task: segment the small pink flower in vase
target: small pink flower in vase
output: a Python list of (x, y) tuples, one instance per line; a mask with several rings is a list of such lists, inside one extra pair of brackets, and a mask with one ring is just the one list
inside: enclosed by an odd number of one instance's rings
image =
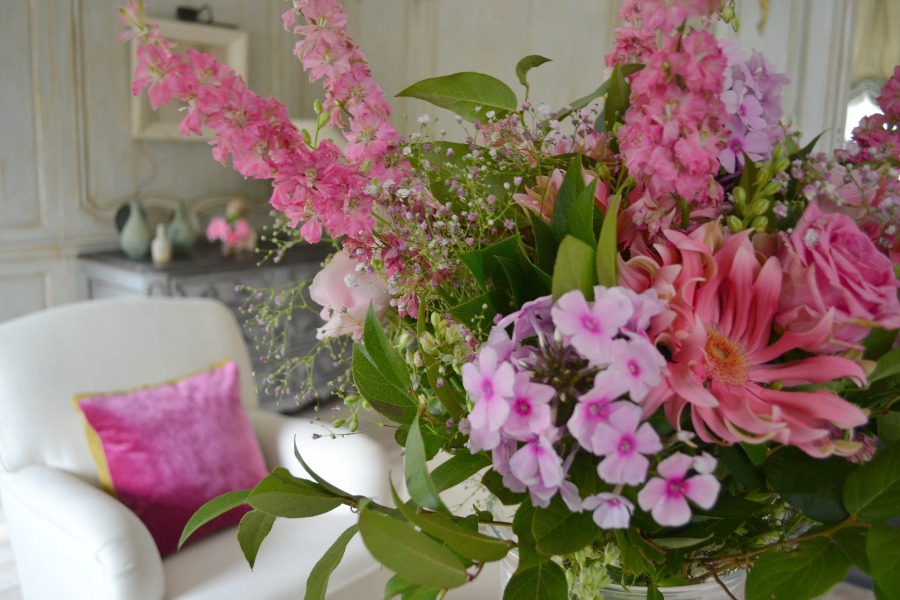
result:
[(215, 217), (209, 221), (206, 232), (207, 239), (211, 242), (220, 241), (223, 256), (230, 257), (238, 255), (251, 253), (256, 249), (257, 235), (255, 230), (250, 224), (246, 217), (246, 206), (239, 198), (230, 201), (226, 207), (226, 213), (224, 217)]

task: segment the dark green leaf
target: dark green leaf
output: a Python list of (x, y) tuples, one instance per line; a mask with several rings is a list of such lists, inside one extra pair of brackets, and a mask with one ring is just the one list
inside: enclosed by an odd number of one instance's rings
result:
[(553, 240), (557, 245), (569, 234), (569, 226), (568, 222), (569, 212), (579, 195), (585, 188), (584, 177), (582, 167), (582, 158), (580, 154), (573, 158), (557, 193), (551, 218), (550, 227)]
[(804, 543), (801, 549), (788, 553), (776, 551), (770, 551), (761, 555), (749, 572), (746, 589), (746, 600), (806, 600), (819, 597), (844, 578), (850, 565), (849, 560), (830, 539), (820, 538)]
[(596, 247), (596, 237), (593, 230), (593, 219), (595, 206), (594, 201), (594, 195), (598, 180), (596, 178), (579, 193), (570, 208), (567, 217), (567, 233), (594, 248)]
[(343, 532), (329, 548), (313, 568), (307, 580), (306, 589), (304, 600), (325, 600), (328, 583), (331, 575), (342, 559), (348, 544), (358, 530), (358, 526), (354, 524)]
[(254, 508), (272, 515), (290, 518), (301, 518), (314, 516), (328, 512), (342, 504), (342, 500), (321, 486), (310, 481), (294, 477), (286, 469), (279, 467), (261, 481), (248, 497), (247, 502)]
[(873, 579), (878, 590), (885, 592), (890, 592), (895, 595), (884, 595), (885, 598), (894, 597), (900, 587), (900, 539), (900, 528), (885, 526), (874, 528), (868, 533), (866, 546)]
[(523, 277), (524, 281), (525, 293), (528, 300), (532, 300), (550, 294), (552, 286), (552, 277), (537, 266), (524, 254), (520, 254), (519, 259), (519, 265), (524, 273)]
[(450, 75), (426, 79), (413, 84), (396, 95), (400, 97), (412, 97), (424, 100), (439, 107), (448, 109), (470, 122), (487, 120), (486, 113), (495, 110), (497, 119), (518, 108), (516, 94), (501, 80), (485, 74), (473, 72), (461, 72)]
[(875, 455), (871, 461), (862, 465), (858, 470), (849, 476), (844, 487), (844, 503), (847, 509), (861, 519), (874, 521), (888, 519), (900, 514), (900, 503), (897, 499), (900, 495), (900, 443), (895, 443)]
[(405, 478), (408, 490), (412, 499), (419, 505), (433, 510), (448, 511), (441, 500), (438, 490), (427, 471), (425, 447), (419, 424), (421, 416), (417, 415), (411, 425), (405, 448)]
[(360, 507), (359, 529), (365, 545), (375, 558), (391, 570), (408, 581), (422, 586), (440, 589), (458, 587), (467, 581), (465, 566), (460, 561), (451, 551), (421, 532), (408, 523), (375, 511), (363, 503)]
[(472, 454), (465, 450), (437, 466), (431, 474), (432, 479), (438, 491), (444, 491), (468, 479), (484, 468), (492, 464), (490, 456), (483, 452)]
[(503, 485), (501, 475), (492, 469), (486, 472), (482, 478), (482, 482), (494, 496), (496, 496), (501, 503), (507, 505), (515, 505), (521, 503), (526, 497), (526, 493), (516, 493), (511, 491)]
[(536, 265), (543, 271), (547, 273), (551, 273), (555, 262), (557, 244), (553, 238), (550, 226), (544, 222), (542, 218), (534, 213), (529, 213), (535, 240)]
[(900, 440), (900, 412), (892, 411), (877, 418), (877, 427), (878, 437), (886, 444), (890, 445)]
[(534, 508), (528, 498), (518, 508), (513, 519), (513, 529), (518, 545), (518, 557), (517, 572), (524, 571), (542, 563), (551, 557), (542, 553), (537, 548), (533, 533)]
[(503, 273), (497, 258), (505, 258), (516, 261), (519, 243), (519, 236), (513, 236), (491, 245), (483, 249), (465, 252), (460, 255), (460, 259), (468, 268), (483, 291), (488, 292), (488, 282), (494, 279), (496, 288), (497, 286), (495, 275)]
[(626, 531), (622, 530), (616, 530), (615, 535), (620, 553), (620, 561), (623, 572), (635, 575), (640, 575), (646, 572), (648, 567), (644, 558), (636, 546), (629, 541)]
[(251, 569), (254, 567), (257, 554), (262, 542), (271, 530), (277, 516), (256, 510), (252, 510), (244, 515), (239, 523), (238, 536), (238, 541), (244, 555)]
[(719, 464), (727, 470), (734, 478), (739, 483), (751, 490), (758, 490), (762, 488), (766, 482), (762, 471), (756, 468), (747, 455), (740, 447), (732, 446), (728, 446), (720, 448)]
[(891, 350), (898, 335), (898, 330), (888, 330), (881, 328), (873, 328), (863, 341), (864, 348), (865, 346), (864, 358), (872, 360), (876, 360), (884, 354)]
[(506, 556), (510, 548), (509, 544), (501, 539), (484, 535), (478, 532), (476, 523), (476, 530), (472, 530), (455, 523), (448, 517), (439, 513), (427, 513), (417, 512), (418, 507), (403, 503), (391, 484), (392, 494), (395, 504), (404, 517), (423, 531), (433, 536), (464, 557), (471, 560), (486, 562), (496, 561)]
[(652, 580), (647, 589), (646, 600), (665, 600), (663, 594), (659, 590), (656, 585)]
[(520, 306), (529, 300), (527, 288), (527, 278), (524, 271), (517, 260), (499, 257), (497, 259), (509, 283), (509, 289), (514, 303), (518, 306)]
[(581, 241), (571, 236), (566, 236), (560, 244), (553, 273), (552, 290), (555, 299), (570, 291), (581, 290), (588, 301), (593, 300), (593, 287), (597, 284), (595, 267), (595, 252), (593, 248)]
[(824, 133), (824, 131), (818, 135), (810, 142), (806, 146), (790, 155), (791, 160), (803, 159), (811, 153), (815, 146), (815, 145)]
[(548, 555), (562, 555), (574, 553), (588, 545), (596, 538), (598, 531), (593, 521), (593, 514), (589, 511), (574, 513), (569, 509), (559, 495), (556, 495), (547, 508), (535, 508), (532, 529), (538, 550), (542, 553)]
[(372, 362), (391, 384), (400, 389), (410, 388), (410, 378), (403, 360), (387, 338), (371, 304), (370, 303), (364, 325), (363, 342), (367, 355)]
[(500, 290), (496, 289), (454, 307), (449, 311), (451, 315), (458, 319), (469, 328), (487, 335), (493, 325), (493, 317), (500, 312), (506, 312), (509, 308), (508, 296)]
[(528, 87), (527, 74), (531, 69), (551, 61), (552, 60), (539, 55), (530, 55), (521, 59), (516, 66), (516, 74), (519, 81), (523, 86)]
[(869, 386), (880, 380), (900, 375), (900, 348), (894, 348), (879, 358), (875, 370), (867, 379)]
[(614, 69), (610, 79), (608, 92), (604, 109), (604, 121), (608, 131), (613, 131), (616, 124), (622, 121), (625, 113), (630, 104), (630, 95), (631, 89), (627, 77), (641, 69), (642, 65), (631, 64), (627, 65), (617, 65)]
[(208, 522), (229, 511), (246, 503), (247, 499), (253, 490), (239, 490), (223, 494), (207, 502), (196, 511), (191, 517), (185, 526), (181, 535), (178, 545), (179, 549), (194, 532)]
[(618, 286), (617, 271), (618, 243), (617, 232), (617, 216), (621, 197), (617, 194), (609, 197), (609, 205), (602, 225), (596, 252), (596, 271), (597, 281), (602, 285), (608, 287)]
[(842, 501), (842, 488), (846, 479), (857, 467), (852, 463), (841, 458), (816, 459), (793, 447), (788, 447), (772, 454), (763, 466), (765, 472), (773, 489), (780, 494), (793, 506), (812, 519), (825, 523), (839, 523), (849, 516)]
[(580, 110), (598, 98), (606, 94), (609, 88), (610, 81), (608, 80), (603, 83), (594, 91), (570, 103), (563, 109), (556, 111), (556, 119), (562, 121), (569, 116), (572, 112)]
[(565, 574), (561, 567), (554, 562), (548, 560), (540, 563), (528, 569), (517, 571), (507, 584), (503, 594), (503, 600), (568, 600), (568, 588)]
[(870, 573), (870, 566), (867, 553), (867, 529), (863, 527), (847, 527), (837, 531), (832, 534), (834, 541), (842, 553), (844, 553), (848, 560), (864, 572)]
[(380, 414), (397, 423), (405, 425), (410, 423), (419, 410), (416, 402), (409, 393), (393, 384), (375, 364), (362, 345), (357, 344), (352, 347), (352, 369), (354, 382), (359, 392), (371, 405)]
[(768, 444), (751, 444), (743, 443), (739, 445), (752, 463), (754, 465), (758, 467), (763, 465), (768, 457)]

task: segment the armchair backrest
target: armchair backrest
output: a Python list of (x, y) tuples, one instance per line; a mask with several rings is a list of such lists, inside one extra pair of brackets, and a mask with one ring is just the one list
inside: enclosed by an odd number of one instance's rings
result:
[(49, 309), (0, 324), (0, 470), (13, 471), (32, 463), (63, 469), (90, 481), (97, 482), (96, 469), (85, 438), (82, 417), (72, 404), (73, 396), (80, 393), (120, 391), (159, 383), (201, 370), (220, 360), (235, 359), (239, 367), (244, 405), (250, 407), (258, 404), (248, 351), (239, 325), (229, 309), (217, 300), (174, 298), (128, 298), (80, 302)]

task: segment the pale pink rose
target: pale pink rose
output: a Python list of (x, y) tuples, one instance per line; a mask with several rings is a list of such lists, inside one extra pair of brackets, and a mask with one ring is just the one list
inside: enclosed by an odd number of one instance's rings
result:
[(823, 214), (815, 203), (810, 203), (794, 231), (784, 239), (778, 254), (785, 272), (783, 287), (779, 300), (777, 322), (791, 330), (805, 329), (816, 323), (830, 310), (835, 311), (831, 338), (808, 350), (818, 352), (840, 351), (857, 344), (876, 326), (892, 329), (900, 327), (900, 303), (897, 296), (898, 284), (890, 259), (880, 252), (852, 218), (840, 213)]
[(357, 338), (361, 336), (368, 308), (372, 305), (377, 316), (381, 317), (388, 307), (390, 298), (385, 285), (375, 274), (356, 271), (357, 263), (348, 257), (344, 250), (335, 253), (328, 264), (316, 274), (309, 288), (311, 299), (324, 307), (319, 315), (327, 322), (317, 330), (316, 338), (321, 339), (349, 334)]

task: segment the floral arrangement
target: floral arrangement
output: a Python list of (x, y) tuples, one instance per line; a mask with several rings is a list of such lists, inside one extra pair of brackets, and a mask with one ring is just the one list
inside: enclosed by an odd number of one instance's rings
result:
[(251, 253), (255, 250), (257, 242), (257, 235), (255, 230), (246, 218), (246, 207), (241, 199), (232, 199), (227, 206), (225, 215), (213, 217), (207, 225), (206, 236), (209, 242), (221, 242), (222, 254), (229, 256), (239, 253)]
[[(347, 29), (347, 18), (338, 0), (296, 0), (283, 17), (284, 28), (300, 36), (294, 51), (313, 81), (322, 80), (326, 100), (316, 104), (319, 124), (344, 131), (344, 149), (292, 125), (282, 104), (256, 95), (230, 69), (191, 49), (179, 56), (134, 3), (120, 11), (139, 43), (134, 93), (146, 89), (154, 108), (175, 98), (187, 104), (181, 131), (198, 134), (202, 123), (216, 133), (212, 156), (246, 176), (272, 180), (272, 204), (291, 243), (333, 241), (337, 250), (309, 288), (325, 322), (316, 335), (325, 343), (349, 334), (355, 340), (343, 390), (352, 429), (371, 411), (393, 428), (405, 452), (408, 501), (378, 502), (339, 490), (308, 469), (309, 481), (278, 471), (259, 486), (207, 504), (184, 533), (237, 504), (249, 503), (260, 517), (240, 524), (251, 563), (264, 532), (277, 515), (318, 514), (345, 503), (359, 512), (358, 532), (375, 557), (395, 573), (385, 597), (434, 598), (477, 577), (483, 565), (516, 552), (518, 562), (503, 598), (590, 598), (610, 584), (647, 586), (647, 598), (661, 598), (664, 588), (713, 579), (747, 568), (746, 598), (813, 598), (841, 580), (852, 564), (872, 575), (879, 598), (900, 589), (896, 561), (900, 530), (888, 521), (900, 514), (900, 371), (898, 277), (900, 258), (900, 66), (877, 100), (884, 113), (864, 119), (845, 148), (817, 154), (782, 123), (781, 90), (787, 82), (758, 51), (747, 57), (731, 42), (714, 38), (711, 26), (720, 19), (737, 26), (733, 2), (722, 0), (623, 0), (614, 51), (606, 58), (610, 78), (593, 92), (558, 110), (528, 101), (528, 73), (549, 59), (529, 55), (515, 67), (525, 100), (493, 76), (467, 72), (423, 80), (400, 93), (453, 110), (468, 139), (456, 144), (434, 134), (430, 116), (405, 140), (389, 123), (390, 107)], [(475, 477), (490, 491), (493, 505), (449, 510), (440, 493)], [(310, 589), (323, 589), (352, 532), (340, 537), (311, 575)], [(290, 497), (291, 510), (279, 511), (265, 496)], [(429, 472), (427, 462), (441, 452), (446, 460)]]

